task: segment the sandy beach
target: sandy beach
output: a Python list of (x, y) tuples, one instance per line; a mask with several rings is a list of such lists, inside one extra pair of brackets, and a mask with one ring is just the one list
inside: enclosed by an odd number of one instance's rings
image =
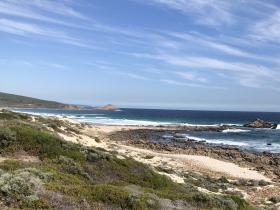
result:
[[(212, 158), (206, 156), (192, 155), (176, 154), (164, 153), (156, 152), (151, 150), (139, 148), (122, 144), (118, 142), (111, 141), (108, 137), (109, 134), (119, 131), (131, 130), (140, 129), (155, 129), (156, 127), (144, 126), (122, 126), (100, 125), (94, 125), (84, 131), (84, 135), (82, 135), (75, 137), (69, 137), (65, 135), (61, 134), (63, 138), (69, 141), (76, 142), (89, 146), (101, 147), (102, 148), (111, 151), (116, 151), (120, 155), (128, 156), (133, 158), (139, 161), (150, 165), (155, 167), (158, 166), (162, 166), (169, 167), (178, 172), (178, 173), (190, 170), (200, 171), (204, 171), (208, 173), (224, 175), (228, 177), (234, 178), (238, 178), (270, 181), (270, 179), (262, 174), (249, 168), (244, 168), (232, 163)], [(101, 139), (101, 142), (96, 142), (95, 138)], [(146, 156), (154, 156), (150, 159), (147, 159)], [(156, 128), (157, 129), (165, 129), (163, 128)], [(71, 120), (72, 124), (74, 122)]]

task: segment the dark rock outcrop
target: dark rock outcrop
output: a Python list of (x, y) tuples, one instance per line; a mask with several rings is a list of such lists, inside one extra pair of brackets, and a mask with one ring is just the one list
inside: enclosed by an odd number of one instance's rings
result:
[(266, 121), (259, 119), (258, 119), (254, 120), (254, 121), (243, 125), (244, 127), (255, 128), (267, 128), (276, 129), (277, 126), (278, 125), (271, 122)]

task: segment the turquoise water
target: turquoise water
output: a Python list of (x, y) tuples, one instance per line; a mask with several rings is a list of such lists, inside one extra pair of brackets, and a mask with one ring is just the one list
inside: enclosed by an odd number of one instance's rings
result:
[(49, 116), (57, 115), (66, 116), (72, 119), (82, 122), (99, 124), (120, 125), (171, 125), (175, 124), (196, 125), (211, 125), (230, 124), (238, 126), (234, 129), (226, 130), (222, 132), (184, 132), (179, 134), (183, 136), (182, 137), (194, 139), (198, 141), (205, 141), (214, 144), (221, 144), (237, 146), (242, 148), (259, 151), (265, 151), (277, 153), (280, 153), (280, 127), (278, 124), (278, 129), (250, 129), (242, 127), (243, 124), (253, 120), (259, 118), (280, 124), (280, 113), (258, 112), (236, 112), (214, 111), (193, 111), (171, 110), (132, 109), (121, 109), (117, 111), (77, 110), (61, 110), (39, 109), (18, 109), (17, 111)]

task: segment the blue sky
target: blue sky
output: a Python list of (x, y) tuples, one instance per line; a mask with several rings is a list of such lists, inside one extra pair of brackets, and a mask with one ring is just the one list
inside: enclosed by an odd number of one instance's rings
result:
[(238, 0), (232, 1), (218, 0), (77, 0), (0, 0), (0, 91), (60, 101), (68, 103), (96, 105), (111, 103), (124, 107), (138, 107), (225, 110), (251, 110), (280, 111), (280, 3), (276, 0)]

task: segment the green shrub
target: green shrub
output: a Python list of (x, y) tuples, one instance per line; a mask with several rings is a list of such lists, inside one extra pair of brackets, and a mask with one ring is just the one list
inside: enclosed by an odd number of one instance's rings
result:
[(9, 172), (13, 172), (18, 169), (23, 169), (21, 168), (29, 167), (29, 163), (21, 162), (14, 160), (6, 160), (2, 162), (0, 162), (0, 168), (4, 170), (5, 171)]
[(120, 187), (109, 185), (97, 185), (92, 187), (92, 192), (93, 200), (98, 201), (100, 201), (109, 204), (118, 206), (124, 209), (131, 209), (136, 210), (147, 209), (147, 204), (145, 200), (140, 198), (136, 196), (131, 195), (125, 190), (120, 188)]
[(15, 143), (17, 139), (16, 137), (16, 133), (13, 131), (12, 131), (8, 128), (0, 128), (0, 149), (4, 149)]
[(71, 158), (75, 160), (80, 160), (80, 161), (85, 159), (83, 154), (79, 150), (79, 146), (73, 144), (67, 143), (58, 137), (51, 134), (47, 132), (36, 129), (29, 126), (25, 126), (21, 125), (21, 126), (12, 127), (11, 129), (17, 134), (17, 142), (20, 147), (25, 151), (39, 155), (42, 159), (47, 158), (53, 159), (57, 158), (61, 155)]
[(143, 158), (148, 159), (152, 159), (156, 156), (152, 155), (147, 155)]
[(255, 208), (254, 208), (242, 198), (241, 198), (237, 196), (229, 196), (229, 198), (233, 200), (238, 206), (238, 210), (255, 210)]
[(50, 174), (44, 173), (34, 168), (27, 168), (25, 169), (21, 169), (17, 170), (13, 173), (2, 173), (0, 177), (0, 192), (5, 202), (10, 205), (22, 207), (30, 207), (35, 206), (40, 203), (39, 200), (38, 194), (43, 191), (43, 182), (50, 178)]
[(66, 157), (64, 156), (60, 156), (58, 160), (59, 163), (62, 164), (62, 169), (67, 172), (71, 174), (77, 174), (82, 176), (88, 179), (90, 179), (90, 177), (84, 170), (80, 164), (76, 162), (71, 158)]
[(280, 196), (276, 196), (272, 197), (268, 200), (271, 201), (273, 203), (279, 203), (280, 201)]
[(94, 137), (94, 138), (97, 143), (100, 143), (101, 141), (99, 137)]
[(81, 153), (84, 154), (85, 157), (87, 161), (92, 162), (96, 162), (96, 161), (105, 159), (108, 160), (110, 159), (112, 155), (107, 153), (106, 153), (105, 149), (104, 151), (101, 149), (96, 149), (92, 147), (91, 148), (83, 146), (81, 146), (80, 149)]
[(270, 184), (271, 183), (264, 180), (260, 180), (258, 183), (259, 186), (266, 186)]
[(236, 181), (232, 184), (239, 186), (266, 186), (270, 184), (271, 183), (264, 180), (249, 180), (241, 179)]
[(224, 177), (222, 177), (218, 179), (207, 176), (206, 177), (196, 173), (190, 172), (184, 175), (185, 179), (185, 182), (192, 185), (206, 189), (213, 192), (217, 192), (221, 189), (227, 189), (226, 184), (228, 184), (228, 180)]
[(223, 183), (229, 183), (228, 179), (224, 176), (221, 177), (217, 180)]
[(25, 114), (22, 114), (13, 112), (6, 110), (2, 110), (2, 112), (0, 112), (0, 120), (12, 120), (16, 119), (23, 120), (29, 120), (30, 118), (31, 117)]
[(53, 175), (52, 173), (48, 172), (43, 172), (40, 170), (36, 168), (31, 168), (31, 167), (29, 168), (19, 169), (14, 172), (17, 173), (21, 173), (19, 174), (25, 173), (30, 174), (44, 181), (50, 181)]

